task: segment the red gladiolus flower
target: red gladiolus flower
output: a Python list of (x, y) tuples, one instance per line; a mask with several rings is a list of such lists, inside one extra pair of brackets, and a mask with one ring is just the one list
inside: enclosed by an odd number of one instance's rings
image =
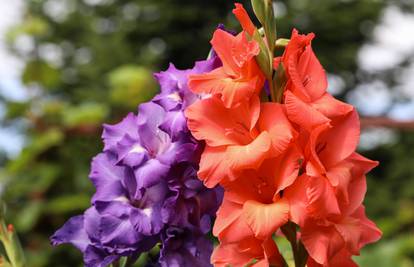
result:
[(254, 57), (259, 54), (259, 45), (254, 41), (248, 41), (245, 33), (243, 32), (236, 36), (234, 36), (222, 30), (219, 29), (215, 31), (211, 44), (224, 65), (212, 71), (213, 72), (197, 75), (190, 75), (189, 80), (189, 86), (192, 91), (199, 94), (207, 94), (218, 95), (223, 102), (226, 108), (230, 108), (235, 106), (244, 101), (248, 101), (254, 94), (258, 94), (262, 88), (264, 83), (264, 76), (257, 64)]
[(327, 86), (327, 80), (325, 71), (319, 62), (312, 49), (311, 44), (314, 34), (300, 35), (295, 28), (292, 33), (291, 40), (287, 46), (282, 58), (275, 58), (274, 64), (276, 69), (281, 61), (285, 68), (288, 80), (285, 90), (284, 99), (289, 119), (308, 130), (313, 128), (318, 125), (329, 122), (333, 118), (340, 116), (352, 111), (353, 107), (345, 103), (338, 101), (326, 92)]
[[(362, 203), (366, 190), (366, 181), (365, 174), (370, 170), (377, 165), (377, 162), (371, 161), (355, 153), (354, 153), (345, 160), (347, 168), (342, 172), (343, 176), (338, 176), (339, 182), (337, 186), (333, 186), (325, 177), (314, 177), (303, 175), (297, 179), (295, 183), (285, 191), (284, 195), (289, 200), (290, 208), (290, 219), (296, 223), (301, 227), (301, 239), (313, 261), (324, 266), (337, 266), (330, 262), (339, 253), (344, 249), (350, 254), (357, 255), (362, 247), (366, 244), (376, 241), (380, 238), (381, 234), (380, 230), (370, 221), (366, 217)], [(344, 182), (343, 189), (338, 185)]]
[[(263, 240), (269, 239), (277, 230), (288, 221), (289, 215), (289, 204), (286, 198), (281, 197), (281, 191), (293, 183), (299, 172), (299, 164), (297, 159), (301, 157), (300, 152), (294, 149), (289, 153), (278, 158), (268, 160), (259, 171), (245, 171), (236, 181), (223, 184), (226, 191), (222, 205), (217, 213), (217, 216), (213, 231), (213, 234), (218, 237), (221, 242), (228, 243), (232, 243), (239, 242), (244, 239), (252, 237)], [(270, 170), (276, 170), (276, 172), (270, 172)], [(285, 166), (286, 163), (291, 166)], [(290, 171), (284, 171), (285, 168)]]
[(285, 151), (295, 136), (295, 132), (286, 117), (284, 109), (280, 104), (272, 103), (260, 105), (258, 97), (254, 96), (249, 102), (244, 102), (233, 108), (227, 108), (223, 106), (221, 101), (216, 97), (205, 99), (197, 102), (187, 109), (186, 114), (188, 121), (188, 126), (195, 138), (206, 142), (206, 147), (201, 158), (199, 176), (208, 187), (213, 187), (223, 180), (235, 180), (241, 171), (249, 169), (258, 169), (266, 158), (275, 157), (279, 155)]

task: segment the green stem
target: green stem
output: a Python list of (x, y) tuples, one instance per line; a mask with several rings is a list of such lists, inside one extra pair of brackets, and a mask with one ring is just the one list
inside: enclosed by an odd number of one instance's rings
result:
[(7, 227), (5, 223), (1, 218), (0, 220), (0, 240), (2, 243), (11, 266), (14, 267), (24, 267), (25, 263), (24, 254), (22, 248), (15, 232), (12, 226)]
[(297, 234), (296, 225), (291, 222), (286, 223), (281, 229), (291, 245), (292, 248), (295, 265), (295, 267), (305, 267), (307, 262), (308, 254), (303, 244), (300, 240), (297, 239)]
[(125, 267), (130, 267), (134, 265), (134, 264), (137, 260), (137, 258), (134, 258), (128, 257), (125, 264)]
[(267, 78), (268, 81), (269, 89), (271, 97), (271, 102), (277, 102), (277, 94), (275, 90), (274, 84), (272, 78), (267, 77), (269, 78)]

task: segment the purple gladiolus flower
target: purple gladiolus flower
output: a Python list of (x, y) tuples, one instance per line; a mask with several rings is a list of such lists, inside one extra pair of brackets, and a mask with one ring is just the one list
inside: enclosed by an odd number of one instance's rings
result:
[(211, 221), (222, 199), (222, 189), (207, 189), (197, 178), (198, 164), (202, 147), (191, 135), (187, 127), (183, 111), (198, 98), (187, 87), (188, 74), (208, 72), (221, 65), (216, 57), (206, 61), (198, 62), (192, 70), (178, 70), (171, 64), (168, 70), (154, 75), (161, 85), (161, 92), (150, 102), (140, 105), (138, 115), (130, 113), (120, 123), (113, 125), (104, 125), (103, 136), (104, 150), (92, 160), (90, 178), (96, 189), (91, 201), (92, 206), (83, 214), (72, 218), (50, 238), (53, 244), (71, 243), (84, 254), (85, 267), (104, 267), (124, 256), (138, 257), (140, 253), (146, 252), (161, 242), (161, 250), (157, 266), (211, 266), (209, 260), (212, 250), (212, 243), (205, 235), (210, 231)]

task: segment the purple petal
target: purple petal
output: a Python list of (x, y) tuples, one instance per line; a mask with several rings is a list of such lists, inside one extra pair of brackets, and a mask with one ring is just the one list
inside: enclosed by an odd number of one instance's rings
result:
[(144, 161), (148, 159), (148, 155), (147, 151), (140, 143), (126, 135), (118, 144), (117, 146), (118, 156), (118, 162), (121, 162), (126, 165), (130, 167), (134, 167), (138, 166)]
[(70, 243), (83, 252), (85, 251), (87, 247), (90, 242), (90, 240), (83, 226), (84, 217), (82, 214), (77, 216), (73, 217), (66, 222), (63, 227), (56, 231), (55, 234), (51, 237), (51, 241), (54, 246), (59, 245), (65, 243)]
[(146, 129), (154, 134), (158, 133), (158, 128), (160, 124), (164, 121), (165, 113), (164, 109), (159, 105), (155, 103), (151, 102), (146, 102), (148, 103), (140, 104), (139, 108), (138, 121), (139, 125), (144, 125), (148, 128)]
[(124, 218), (124, 219), (119, 218), (110, 215), (106, 215), (102, 217), (99, 227), (102, 232), (102, 236), (101, 241), (104, 244), (114, 246), (132, 246), (138, 242), (142, 238), (135, 230), (129, 219)]
[(129, 113), (120, 123), (113, 125), (104, 124), (104, 128), (102, 136), (105, 145), (104, 147), (104, 151), (115, 149), (117, 143), (127, 134), (134, 139), (138, 139), (138, 135), (137, 128), (138, 126), (137, 121), (137, 117), (133, 113)]
[(199, 148), (198, 144), (190, 143), (186, 143), (178, 146), (178, 147), (175, 151), (175, 158), (178, 163), (183, 162), (194, 163), (198, 163), (199, 161), (198, 148)]
[(129, 216), (132, 206), (130, 203), (129, 199), (128, 199), (124, 197), (120, 197), (120, 198), (108, 202), (100, 201), (96, 201), (94, 204), (96, 209), (100, 214), (105, 215), (107, 214), (118, 217), (122, 217)]
[(169, 134), (172, 140), (172, 141), (176, 141), (183, 133), (187, 133), (188, 132), (187, 123), (186, 117), (182, 111), (171, 111), (166, 114), (165, 121), (160, 125), (160, 129), (164, 131)]
[(125, 195), (125, 191), (123, 187), (121, 181), (128, 173), (126, 169), (127, 168), (116, 166), (114, 157), (107, 153), (101, 153), (96, 156), (93, 160), (91, 166), (91, 171), (89, 176), (96, 188), (96, 193), (92, 199), (92, 203), (98, 200), (111, 200)]
[(158, 234), (162, 229), (164, 225), (161, 219), (161, 212), (159, 206), (154, 206), (141, 209), (137, 209), (133, 210), (131, 217), (132, 222), (135, 226), (135, 227), (138, 232), (148, 236)]
[(158, 94), (158, 95), (154, 97), (153, 101), (163, 107), (166, 111), (170, 111), (179, 110), (182, 108), (183, 99), (178, 91), (172, 91), (174, 92), (164, 93)]
[(98, 212), (94, 206), (91, 207), (85, 211), (84, 216), (84, 227), (87, 234), (93, 243), (98, 243), (99, 245), (102, 234), (99, 230), (100, 220), (101, 220), (101, 216)]
[(89, 245), (85, 252), (84, 257), (85, 267), (106, 267), (110, 265), (111, 263), (120, 258), (120, 256), (118, 255), (111, 255), (106, 252), (103, 250)]
[(169, 94), (175, 91), (178, 91), (183, 88), (187, 86), (188, 76), (190, 72), (190, 70), (179, 70), (173, 65), (175, 64), (170, 63), (169, 67), (166, 71), (154, 74), (155, 79), (156, 78), (159, 83), (161, 87), (161, 92), (164, 94)]
[(212, 242), (199, 233), (170, 226), (163, 237), (163, 246), (160, 255), (160, 259), (159, 261), (162, 267), (178, 266), (187, 267), (199, 266), (200, 267), (208, 267), (212, 266), (210, 263), (210, 258), (213, 248)]
[(137, 187), (140, 188), (145, 188), (153, 186), (158, 183), (159, 183), (162, 178), (168, 173), (170, 167), (167, 165), (161, 163), (157, 160), (155, 159), (151, 159), (145, 163), (135, 170), (135, 175), (137, 183)]
[(167, 186), (165, 182), (161, 182), (151, 187), (148, 187), (145, 191), (142, 202), (143, 201), (144, 201), (143, 205), (148, 206), (158, 204), (163, 202), (166, 196), (169, 192)]
[(205, 73), (210, 72), (215, 69), (222, 66), (222, 64), (219, 58), (214, 56), (209, 59), (201, 61), (197, 61), (195, 64), (194, 68), (192, 70), (192, 74), (201, 74)]
[(188, 219), (188, 215), (190, 211), (188, 209), (188, 204), (190, 204), (179, 200), (178, 195), (169, 198), (165, 201), (161, 211), (162, 222), (170, 224), (168, 225), (174, 225), (183, 227), (189, 225)]

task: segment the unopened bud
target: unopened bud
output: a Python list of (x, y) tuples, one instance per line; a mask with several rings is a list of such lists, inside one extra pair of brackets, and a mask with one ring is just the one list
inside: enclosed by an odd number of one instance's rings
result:
[(279, 38), (281, 39), (277, 39), (275, 45), (277, 45), (275, 46), (279, 48), (282, 47), (286, 47), (288, 44), (290, 40), (291, 39), (289, 39)]
[(8, 224), (7, 229), (7, 230), (9, 233), (13, 233), (14, 231), (14, 226), (12, 224)]

